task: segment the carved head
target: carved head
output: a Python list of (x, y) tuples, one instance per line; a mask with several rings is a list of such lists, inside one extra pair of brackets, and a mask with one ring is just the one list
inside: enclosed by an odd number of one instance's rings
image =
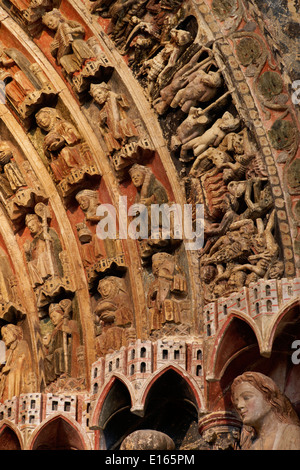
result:
[(88, 211), (92, 207), (93, 208), (98, 205), (98, 192), (96, 191), (86, 189), (81, 191), (75, 196), (75, 198), (84, 212)]
[(70, 318), (70, 312), (72, 308), (72, 303), (70, 299), (64, 299), (57, 303), (50, 304), (49, 309), (49, 316), (51, 320), (53, 325), (56, 326), (61, 322), (63, 318)]
[(142, 186), (144, 182), (146, 175), (150, 175), (152, 171), (148, 168), (144, 166), (138, 164), (134, 164), (129, 170), (129, 174), (134, 185), (134, 186), (138, 188)]
[(53, 325), (56, 326), (63, 320), (64, 316), (64, 311), (62, 307), (58, 304), (51, 304), (49, 308), (49, 316)]
[(6, 347), (10, 347), (15, 341), (20, 340), (23, 338), (23, 333), (21, 327), (18, 326), (13, 324), (9, 324), (4, 326), (1, 328), (1, 335)]
[(62, 120), (62, 118), (60, 114), (55, 108), (45, 107), (40, 110), (36, 115), (36, 121), (37, 125), (45, 131), (48, 132), (52, 129), (58, 120)]
[(217, 270), (215, 266), (213, 265), (206, 265), (208, 266), (204, 266), (201, 271), (201, 276), (205, 284), (209, 284), (212, 280), (213, 281), (217, 273)]
[(275, 419), (288, 423), (299, 424), (298, 418), (289, 400), (280, 390), (272, 379), (265, 375), (257, 372), (245, 372), (234, 380), (231, 388), (232, 396), (232, 400), (242, 418), (244, 424), (250, 426), (254, 427), (261, 423), (268, 415), (273, 414)]
[(220, 126), (221, 129), (226, 130), (231, 130), (233, 131), (237, 129), (240, 123), (240, 119), (237, 117), (238, 118), (234, 118), (234, 117), (230, 112), (226, 111), (223, 115), (222, 118), (222, 122)]
[(106, 101), (109, 93), (111, 90), (110, 86), (104, 82), (103, 83), (97, 84), (91, 84), (89, 94), (94, 98), (95, 102), (99, 104), (99, 105), (103, 105)]
[(63, 22), (64, 19), (62, 15), (58, 9), (54, 8), (53, 10), (44, 14), (42, 18), (42, 22), (50, 29), (53, 30), (57, 30), (59, 23)]
[(98, 291), (100, 294), (102, 298), (112, 298), (116, 295), (117, 295), (120, 290), (124, 292), (125, 292), (125, 288), (123, 279), (113, 276), (107, 276), (99, 281), (98, 286)]
[(171, 39), (175, 41), (177, 45), (182, 46), (186, 45), (192, 42), (193, 39), (191, 34), (187, 31), (183, 30), (178, 30), (174, 28), (175, 29), (172, 29), (170, 33)]
[(284, 272), (284, 263), (281, 261), (277, 261), (270, 267), (268, 277), (271, 279), (279, 279), (283, 276)]
[(175, 260), (173, 256), (171, 254), (163, 252), (155, 253), (152, 257), (152, 271), (154, 275), (158, 277), (171, 276), (174, 274), (175, 266)]
[(28, 228), (30, 232), (33, 236), (39, 233), (42, 229), (42, 224), (39, 218), (36, 214), (27, 214), (25, 218), (25, 223)]

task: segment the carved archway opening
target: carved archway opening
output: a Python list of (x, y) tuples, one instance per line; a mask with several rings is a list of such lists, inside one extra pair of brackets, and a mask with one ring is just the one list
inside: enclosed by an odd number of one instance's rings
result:
[[(281, 320), (277, 322), (270, 356), (266, 357), (262, 356), (258, 348), (258, 344), (254, 342), (254, 336), (252, 343), (248, 341), (251, 336), (250, 327), (244, 322), (238, 319), (234, 319), (230, 324), (218, 350), (215, 365), (215, 370), (216, 374), (223, 367), (218, 381), (209, 383), (208, 390), (211, 406), (214, 411), (221, 410), (234, 411), (231, 399), (231, 384), (235, 377), (246, 371), (253, 371), (262, 373), (272, 378), (282, 391), (287, 395), (296, 411), (300, 416), (300, 382), (298, 368), (300, 366), (293, 362), (292, 356), (295, 351), (292, 347), (293, 342), (300, 337), (299, 305), (295, 304), (281, 316)], [(237, 350), (237, 336), (235, 336), (235, 351), (232, 350), (232, 342), (230, 338), (236, 327), (240, 330), (239, 338), (247, 341), (247, 348), (240, 344)], [(226, 354), (229, 354), (229, 360), (226, 364)]]
[(145, 403), (145, 415), (143, 421), (144, 428), (149, 428), (164, 432), (172, 438), (177, 448), (184, 448), (185, 442), (189, 440), (191, 442), (197, 440), (199, 437), (197, 429), (198, 413), (198, 408), (196, 398), (188, 382), (179, 374), (173, 369), (167, 369), (153, 384), (148, 393)]
[(86, 446), (83, 441), (83, 439), (80, 435), (79, 431), (67, 420), (62, 416), (57, 416), (45, 424), (37, 434), (32, 445), (31, 450), (86, 450)]
[(173, 440), (177, 448), (184, 448), (186, 442), (196, 442), (199, 438), (197, 427), (198, 417), (198, 407), (196, 398), (191, 387), (186, 380), (182, 376), (172, 369), (169, 369), (160, 375), (152, 385), (147, 395), (144, 408), (144, 412), (142, 416), (135, 415), (131, 411), (131, 398), (127, 387), (118, 379), (115, 380), (103, 403), (99, 421), (99, 426), (103, 431), (106, 449), (111, 450), (117, 450), (126, 436), (137, 430), (147, 429), (151, 429), (163, 432), (170, 436)]
[(111, 450), (118, 449), (125, 436), (134, 430), (140, 419), (139, 417), (130, 412), (131, 406), (131, 399), (130, 394), (125, 384), (118, 379), (116, 379), (113, 383), (103, 403), (99, 420), (99, 426), (103, 431), (106, 449)]
[(0, 430), (0, 450), (21, 450), (21, 444), (19, 439), (17, 435), (11, 427), (7, 425), (4, 425)]

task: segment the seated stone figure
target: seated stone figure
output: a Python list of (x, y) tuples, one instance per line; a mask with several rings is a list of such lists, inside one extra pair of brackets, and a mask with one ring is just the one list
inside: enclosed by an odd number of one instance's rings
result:
[(58, 182), (67, 177), (73, 168), (83, 167), (92, 163), (92, 157), (84, 142), (83, 143), (79, 133), (73, 124), (63, 118), (57, 109), (48, 107), (44, 107), (36, 115), (36, 121), (38, 126), (47, 133), (44, 138), (44, 150), (46, 155), (50, 161), (50, 166), (53, 172), (54, 179)]

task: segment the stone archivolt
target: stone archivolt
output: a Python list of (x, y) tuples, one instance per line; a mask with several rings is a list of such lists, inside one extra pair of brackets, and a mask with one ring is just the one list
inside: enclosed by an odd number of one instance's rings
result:
[[(291, 345), (299, 332), (299, 234), (298, 122), (285, 80), (248, 1), (198, 0), (81, 1), (75, 0), (24, 2), (13, 0), (1, 2), (0, 49), (0, 75), (6, 95), (0, 106), (0, 163), (1, 305), (0, 315), (1, 337), (7, 352), (0, 371), (0, 445), (26, 449), (67, 448), (90, 449), (118, 449), (130, 430), (118, 431), (116, 419), (123, 423), (130, 418), (134, 428), (168, 429), (176, 449), (238, 449), (241, 424), (228, 393), (233, 377), (252, 369), (275, 376), (299, 414), (296, 368), (281, 359), (292, 355)], [(185, 240), (123, 240), (117, 232), (115, 240), (97, 238), (97, 205), (105, 203), (117, 208), (120, 196), (127, 196), (129, 202), (145, 203), (151, 219), (151, 204), (204, 204), (204, 245), (198, 252), (185, 250)], [(54, 436), (62, 422), (61, 442), (47, 442), (47, 434)], [(180, 427), (174, 432), (175, 413)], [(157, 402), (165, 406), (160, 413)], [(283, 380), (289, 369), (289, 381)]]

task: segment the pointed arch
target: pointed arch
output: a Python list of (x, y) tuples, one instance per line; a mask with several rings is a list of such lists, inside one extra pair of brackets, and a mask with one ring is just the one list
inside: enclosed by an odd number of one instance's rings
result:
[[(209, 381), (219, 380), (221, 378), (224, 371), (231, 361), (254, 345), (258, 347), (261, 354), (264, 353), (263, 341), (260, 333), (254, 321), (248, 316), (239, 311), (234, 311), (230, 317), (225, 322), (219, 330), (214, 340), (211, 350), (210, 356), (208, 360), (208, 365), (206, 375), (206, 379)], [(247, 340), (244, 339), (240, 333), (240, 329), (244, 330)], [(234, 337), (234, 341), (229, 341), (230, 336)], [(224, 345), (226, 344), (226, 351)]]
[(183, 379), (192, 392), (195, 398), (195, 403), (199, 409), (204, 409), (204, 398), (199, 385), (193, 377), (186, 371), (180, 367), (173, 364), (169, 364), (164, 366), (159, 369), (153, 374), (149, 378), (141, 390), (139, 402), (138, 402), (140, 409), (143, 409), (150, 391), (154, 384), (165, 374), (169, 371), (174, 371), (182, 379)]
[(132, 385), (130, 381), (122, 374), (114, 373), (110, 378), (108, 382), (104, 384), (98, 393), (95, 400), (95, 404), (90, 421), (90, 428), (95, 430), (100, 428), (100, 419), (103, 406), (105, 401), (108, 397), (117, 381), (119, 381), (127, 390), (128, 394), (130, 398), (130, 407), (134, 403), (135, 397), (135, 393)]
[(24, 444), (23, 439), (21, 433), (17, 427), (12, 423), (5, 419), (1, 422), (0, 431), (0, 450), (24, 450)]
[(60, 413), (52, 415), (33, 431), (27, 444), (27, 450), (91, 450), (89, 442), (78, 422), (73, 419), (73, 418)]
[(296, 323), (299, 318), (300, 308), (300, 301), (299, 297), (298, 297), (285, 304), (274, 317), (272, 322), (269, 327), (266, 337), (267, 348), (271, 351), (272, 347), (277, 335), (279, 334), (282, 327), (291, 322)]

